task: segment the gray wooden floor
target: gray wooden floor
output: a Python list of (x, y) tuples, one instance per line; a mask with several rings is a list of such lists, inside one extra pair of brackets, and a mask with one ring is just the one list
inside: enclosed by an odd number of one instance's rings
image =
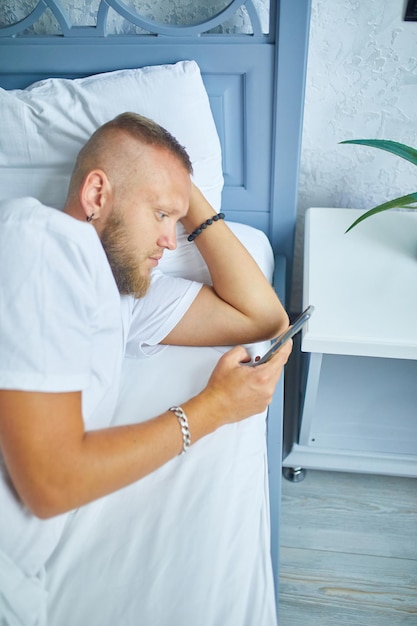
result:
[(280, 626), (401, 626), (417, 626), (417, 479), (316, 471), (309, 470), (303, 482), (294, 484), (283, 479), (283, 495), (281, 529)]

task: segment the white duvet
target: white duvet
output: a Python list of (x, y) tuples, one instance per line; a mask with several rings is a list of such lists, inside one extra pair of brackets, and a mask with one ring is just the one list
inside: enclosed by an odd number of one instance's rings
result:
[[(48, 624), (54, 626), (273, 626), (276, 622), (273, 584), (269, 545), (270, 537), (265, 430), (265, 415), (261, 414), (238, 424), (226, 426), (192, 446), (187, 453), (176, 458), (149, 476), (131, 486), (91, 504), (76, 512), (69, 519), (60, 546), (47, 566), (46, 583), (48, 590)], [(145, 360), (125, 360), (123, 380), (116, 423), (126, 423), (150, 417), (196, 393), (203, 387), (220, 355), (219, 349), (170, 347), (162, 353)], [(139, 384), (146, 374), (146, 385)]]

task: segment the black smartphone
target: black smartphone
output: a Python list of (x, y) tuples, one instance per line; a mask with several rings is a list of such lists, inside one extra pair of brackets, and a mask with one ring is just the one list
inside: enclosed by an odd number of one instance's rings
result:
[(258, 361), (249, 363), (252, 366), (257, 366), (267, 362), (283, 344), (300, 331), (304, 325), (310, 318), (314, 310), (314, 306), (310, 305), (300, 314), (289, 328), (289, 329), (275, 339), (268, 350)]

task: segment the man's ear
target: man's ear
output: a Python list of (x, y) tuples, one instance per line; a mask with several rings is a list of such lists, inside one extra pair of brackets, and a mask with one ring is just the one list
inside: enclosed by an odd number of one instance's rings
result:
[(90, 221), (106, 217), (112, 197), (112, 189), (111, 184), (106, 174), (102, 170), (96, 169), (87, 174), (80, 188), (80, 202), (87, 220)]

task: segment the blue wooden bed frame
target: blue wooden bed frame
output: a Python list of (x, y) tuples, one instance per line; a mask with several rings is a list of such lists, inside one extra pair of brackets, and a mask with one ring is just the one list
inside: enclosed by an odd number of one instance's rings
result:
[[(227, 8), (218, 15), (204, 22), (190, 26), (175, 26), (155, 23), (137, 16), (118, 0), (101, 0), (96, 26), (75, 27), (71, 25), (56, 0), (40, 0), (33, 12), (20, 22), (0, 29), (0, 86), (6, 89), (24, 88), (34, 81), (49, 77), (79, 77), (112, 70), (170, 63), (187, 59), (197, 60), (202, 72), (222, 146), (225, 185), (222, 198), (222, 208), (230, 220), (249, 224), (265, 232), (272, 244), (276, 259), (274, 283), (283, 302), (288, 298), (291, 284), (297, 204), (297, 195), (305, 78), (311, 0), (271, 0), (269, 35), (262, 34), (258, 18), (251, 0), (232, 0)], [(271, 549), (277, 601), (279, 578), (279, 532), (282, 450), (283, 401), (284, 388), (282, 380), (268, 413), (268, 444), (271, 521)], [(243, 5), (251, 19), (253, 34), (247, 35), (206, 34), (209, 30), (220, 24)], [(151, 34), (139, 35), (106, 35), (109, 7)], [(26, 34), (25, 30), (38, 20), (46, 9), (52, 11), (62, 31), (61, 35), (44, 36)]]

